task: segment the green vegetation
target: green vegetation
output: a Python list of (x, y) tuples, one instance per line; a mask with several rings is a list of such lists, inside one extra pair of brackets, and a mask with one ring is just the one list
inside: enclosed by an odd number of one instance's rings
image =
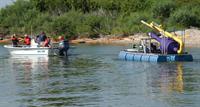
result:
[(156, 0), (18, 0), (13, 4), (8, 6), (0, 10), (0, 33), (6, 34), (10, 34), (17, 33), (17, 34), (32, 33), (37, 34), (44, 30), (49, 36), (56, 37), (59, 35), (64, 35), (70, 38), (75, 38), (79, 36), (84, 37), (98, 37), (101, 35), (128, 35), (139, 32), (144, 32), (148, 30), (145, 26), (140, 23), (140, 20), (153, 21), (163, 24), (168, 30), (171, 28), (188, 28), (192, 26), (195, 27), (200, 27), (200, 0), (162, 0), (164, 1)]

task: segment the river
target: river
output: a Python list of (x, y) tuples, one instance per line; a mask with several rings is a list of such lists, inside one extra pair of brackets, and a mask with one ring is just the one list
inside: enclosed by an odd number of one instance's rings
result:
[(181, 62), (159, 63), (136, 62), (128, 61), (118, 60), (118, 55), (119, 51), (126, 47), (120, 46), (96, 45), (77, 45), (76, 48), (71, 50), (68, 58), (56, 57), (49, 57), (9, 56), (7, 51), (1, 46), (0, 47), (0, 107), (34, 107), (38, 106), (47, 107), (58, 107), (62, 106), (73, 107), (199, 107), (200, 103), (200, 48), (194, 48), (187, 50), (194, 55), (194, 62)]

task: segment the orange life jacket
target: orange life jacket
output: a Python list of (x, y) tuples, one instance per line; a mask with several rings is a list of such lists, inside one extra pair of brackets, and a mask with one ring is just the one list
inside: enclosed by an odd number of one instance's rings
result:
[(24, 42), (26, 45), (30, 45), (31, 43), (31, 38), (27, 37), (25, 37)]

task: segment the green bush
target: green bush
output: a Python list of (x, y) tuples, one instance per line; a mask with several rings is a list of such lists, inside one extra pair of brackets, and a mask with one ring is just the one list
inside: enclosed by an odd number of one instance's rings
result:
[(81, 22), (82, 14), (81, 12), (71, 11), (67, 13), (66, 13), (61, 16), (57, 17), (53, 20), (51, 28), (54, 33), (55, 31), (57, 35), (64, 35), (68, 37), (70, 37), (76, 35), (77, 35), (76, 28)]
[(169, 18), (171, 13), (175, 10), (175, 5), (173, 1), (165, 1), (163, 2), (157, 2), (153, 5), (152, 9), (153, 17), (156, 18), (161, 19), (159, 20), (163, 21), (168, 18)]
[(100, 16), (99, 16), (91, 14), (86, 14), (88, 15), (85, 15), (83, 23), (85, 26), (90, 26), (88, 28), (90, 29), (86, 29), (89, 31), (86, 31), (90, 34), (88, 36), (92, 38), (94, 38), (98, 37), (98, 36), (100, 33), (102, 18), (104, 17)]
[(18, 33), (25, 32), (27, 30), (25, 26), (25, 25), (30, 22), (29, 21), (35, 17), (38, 13), (34, 8), (34, 7), (30, 2), (22, 0), (17, 0), (15, 3), (15, 4), (8, 6), (0, 10), (0, 26), (6, 31), (7, 31), (8, 28), (9, 30), (9, 32), (5, 32), (4, 31), (0, 33), (13, 33), (20, 32)]
[(150, 20), (152, 19), (149, 14), (150, 13), (142, 12), (144, 13), (140, 12), (135, 13), (137, 12), (133, 13), (129, 14), (131, 15), (126, 16), (122, 16), (118, 17), (116, 21), (116, 25), (113, 29), (113, 32), (111, 33), (118, 34), (130, 35), (131, 34), (140, 32), (148, 30), (146, 29), (147, 28), (143, 26), (141, 22), (141, 20), (151, 21)]
[(200, 14), (199, 10), (200, 8), (192, 8), (184, 7), (182, 8), (181, 8), (176, 11), (172, 14), (170, 18), (170, 22), (171, 22), (176, 25), (184, 27), (188, 27), (192, 26), (196, 27), (200, 27), (200, 21), (199, 12)]
[(149, 8), (151, 3), (150, 1), (152, 0), (122, 0), (124, 1), (121, 0), (121, 5), (120, 3), (121, 10), (123, 13), (128, 14), (132, 12), (143, 11)]
[(59, 35), (63, 35), (70, 38), (74, 38), (78, 36), (91, 37), (91, 38), (98, 37), (101, 35), (110, 35), (114, 34), (125, 35), (129, 35), (138, 32), (143, 32), (151, 30), (143, 25), (140, 21), (144, 20), (148, 22), (154, 21), (160, 24), (163, 24), (164, 27), (172, 29), (177, 26), (186, 27), (192, 26), (196, 27), (200, 27), (200, 1), (198, 0), (146, 0), (52, 0), (17, 0), (13, 4), (1, 9), (0, 10), (0, 33), (7, 34), (15, 33), (18, 34), (31, 33), (37, 34), (41, 32), (41, 31), (45, 31), (47, 34), (55, 37)]

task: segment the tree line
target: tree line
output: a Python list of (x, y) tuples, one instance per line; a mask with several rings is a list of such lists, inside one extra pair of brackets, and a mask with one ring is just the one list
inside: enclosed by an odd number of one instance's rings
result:
[(16, 0), (13, 4), (9, 5), (4, 8), (0, 9), (0, 33), (7, 35), (15, 33), (18, 34), (30, 33), (37, 34), (43, 31), (52, 37), (56, 37), (60, 35), (63, 35), (69, 38), (84, 37), (98, 37), (102, 35), (129, 35), (135, 33), (148, 31), (149, 29), (140, 23), (140, 20), (144, 20), (149, 22), (154, 21), (163, 25), (166, 30), (170, 30), (188, 28), (192, 26), (195, 27), (200, 27), (200, 1), (198, 0), (138, 0)]

